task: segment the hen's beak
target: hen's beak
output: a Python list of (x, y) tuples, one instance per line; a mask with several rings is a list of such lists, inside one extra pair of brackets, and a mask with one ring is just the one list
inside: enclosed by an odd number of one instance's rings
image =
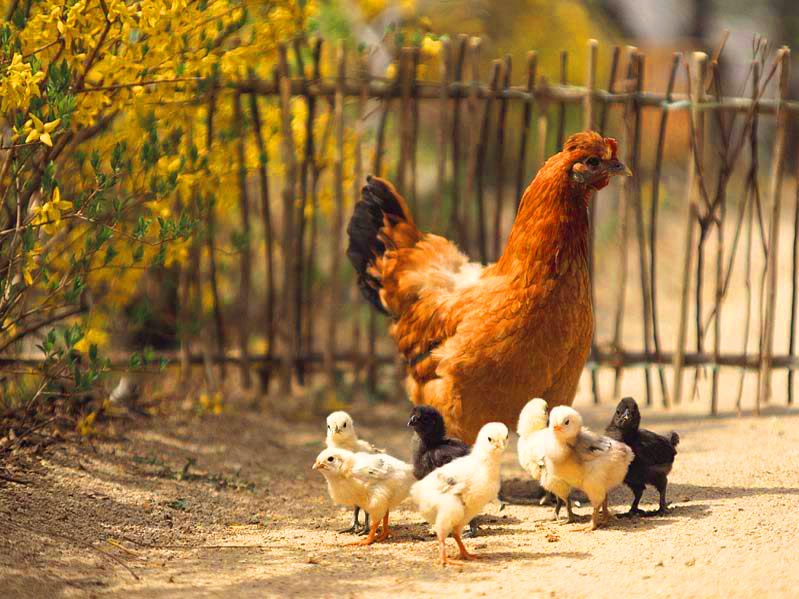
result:
[(606, 172), (610, 175), (615, 175), (632, 176), (632, 172), (627, 166), (617, 159), (613, 158), (604, 162), (604, 167)]

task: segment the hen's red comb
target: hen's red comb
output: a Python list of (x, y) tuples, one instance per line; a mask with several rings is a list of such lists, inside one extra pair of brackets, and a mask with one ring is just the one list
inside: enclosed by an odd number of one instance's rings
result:
[(618, 147), (617, 140), (613, 138), (606, 137), (604, 140), (609, 147), (610, 145), (611, 153), (611, 158), (616, 160), (617, 156), (617, 151)]

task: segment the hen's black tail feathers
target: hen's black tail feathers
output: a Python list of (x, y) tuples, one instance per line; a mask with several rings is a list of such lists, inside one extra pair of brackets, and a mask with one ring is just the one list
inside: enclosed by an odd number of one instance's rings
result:
[(680, 437), (678, 433), (674, 431), (672, 431), (669, 438), (670, 443), (673, 448), (677, 447), (680, 441)]
[(388, 314), (379, 297), (379, 291), (382, 285), (380, 280), (367, 271), (376, 258), (385, 252), (386, 246), (379, 234), (386, 216), (393, 222), (407, 220), (407, 216), (401, 201), (391, 187), (379, 178), (368, 176), (366, 185), (362, 188), (361, 199), (356, 204), (347, 229), (349, 240), (347, 254), (357, 274), (359, 287), (365, 298), (383, 314)]

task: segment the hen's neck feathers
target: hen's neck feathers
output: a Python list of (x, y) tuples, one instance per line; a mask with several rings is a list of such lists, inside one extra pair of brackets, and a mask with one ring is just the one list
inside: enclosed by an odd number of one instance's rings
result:
[(524, 193), (506, 248), (495, 267), (498, 273), (507, 274), (529, 269), (533, 264), (544, 264), (548, 275), (557, 275), (562, 265), (576, 258), (587, 260), (589, 231), (587, 207), (592, 190), (572, 181), (570, 175), (571, 160), (567, 154), (561, 153), (554, 156), (545, 163)]

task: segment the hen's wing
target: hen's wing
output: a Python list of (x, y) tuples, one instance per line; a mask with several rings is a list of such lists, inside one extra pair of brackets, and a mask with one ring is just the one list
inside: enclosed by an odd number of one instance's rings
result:
[(359, 286), (366, 299), (383, 312), (394, 317), (393, 333), (399, 350), (407, 361), (414, 376), (419, 382), (435, 377), (435, 361), (430, 352), (454, 334), (463, 315), (462, 292), (475, 286), (482, 273), (482, 265), (470, 262), (451, 242), (440, 236), (422, 233), (416, 226), (405, 201), (390, 183), (377, 177), (370, 177), (362, 192), (362, 199), (357, 204), (348, 228), (349, 242), (348, 255), (358, 275)]

